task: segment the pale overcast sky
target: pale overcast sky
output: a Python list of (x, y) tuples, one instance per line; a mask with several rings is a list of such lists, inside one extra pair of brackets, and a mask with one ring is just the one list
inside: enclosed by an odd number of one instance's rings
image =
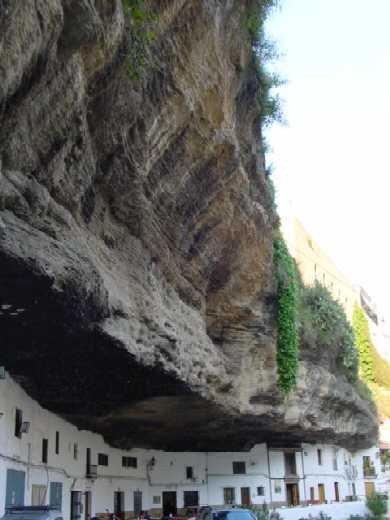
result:
[(275, 39), (282, 54), (276, 67), (289, 82), (280, 92), (285, 101), (285, 113), (288, 123), (286, 127), (275, 126), (269, 131), (268, 140), (273, 150), (268, 159), (274, 164), (274, 177), (281, 209), (290, 200), (296, 214), (316, 240), (329, 254), (353, 282), (363, 285), (380, 306), (390, 321), (390, 130), (390, 0), (281, 0), (281, 9), (275, 12), (268, 24), (268, 32)]

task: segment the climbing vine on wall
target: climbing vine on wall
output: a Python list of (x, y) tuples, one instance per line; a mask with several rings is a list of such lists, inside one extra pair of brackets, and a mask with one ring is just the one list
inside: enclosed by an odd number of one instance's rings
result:
[(274, 259), (277, 281), (277, 350), (278, 384), (280, 389), (286, 394), (296, 385), (298, 368), (299, 346), (297, 316), (298, 288), (296, 267), (292, 258), (282, 237), (280, 236), (275, 239), (274, 246)]
[(374, 379), (373, 347), (370, 335), (368, 321), (364, 313), (363, 309), (356, 305), (353, 312), (353, 327), (354, 329), (356, 346), (359, 352), (359, 363), (360, 373), (363, 380), (368, 383), (372, 383)]

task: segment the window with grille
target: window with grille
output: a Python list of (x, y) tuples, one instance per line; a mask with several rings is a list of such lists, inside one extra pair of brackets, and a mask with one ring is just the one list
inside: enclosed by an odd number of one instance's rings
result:
[(137, 468), (137, 459), (136, 457), (124, 456), (122, 458), (122, 466), (124, 467), (133, 468)]
[(224, 500), (224, 504), (234, 504), (235, 502), (235, 488), (228, 487), (223, 489)]
[(233, 462), (233, 474), (245, 474), (246, 472), (246, 466), (245, 462), (241, 461), (237, 461)]
[(322, 465), (322, 451), (321, 449), (317, 449), (317, 455), (318, 461), (318, 465)]
[(55, 438), (55, 454), (58, 455), (59, 453), (59, 431), (56, 431)]
[(108, 466), (108, 462), (109, 460), (108, 455), (100, 453), (98, 455), (98, 465), (103, 466)]
[(21, 438), (22, 436), (22, 425), (23, 419), (22, 410), (18, 409), (16, 409), (15, 414), (15, 431), (14, 433), (16, 437)]
[(44, 439), (46, 438), (42, 439), (42, 463), (47, 463), (48, 461), (48, 439)]

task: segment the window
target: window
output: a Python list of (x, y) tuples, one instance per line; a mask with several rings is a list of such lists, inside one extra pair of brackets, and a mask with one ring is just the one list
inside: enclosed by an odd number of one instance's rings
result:
[(355, 483), (352, 483), (352, 492), (353, 496), (356, 496), (356, 487)]
[(310, 487), (310, 501), (313, 502), (315, 501), (315, 491), (314, 487)]
[(60, 432), (56, 431), (55, 438), (55, 454), (59, 455), (59, 433)]
[(338, 470), (338, 450), (335, 448), (334, 447), (333, 454), (333, 470), (336, 471)]
[(73, 456), (74, 460), (77, 460), (78, 458), (78, 444), (76, 443), (74, 443), (73, 448)]
[(195, 507), (199, 505), (199, 496), (198, 491), (184, 491), (183, 495), (184, 501), (184, 507)]
[[(122, 459), (122, 466), (125, 467), (137, 468), (137, 458), (135, 457), (123, 456)], [(108, 456), (107, 458), (107, 464), (101, 464), (104, 465), (108, 465)]]
[(22, 415), (22, 410), (16, 408), (15, 415), (15, 435), (16, 437), (21, 438), (22, 436), (22, 424), (23, 420)]
[(192, 479), (194, 478), (193, 467), (191, 466), (187, 466), (186, 469), (186, 479)]
[(257, 495), (260, 496), (264, 496), (265, 492), (264, 494), (264, 487), (262, 486), (258, 487), (257, 488)]
[(153, 497), (153, 504), (156, 505), (161, 504), (161, 496), (157, 495), (159, 496), (156, 495), (154, 496)]
[(58, 482), (50, 482), (50, 493), (49, 502), (51, 506), (56, 508), (57, 510), (61, 511), (62, 507), (62, 483)]
[(318, 465), (322, 465), (322, 451), (321, 449), (317, 449), (317, 455), (318, 461)]
[(47, 463), (48, 461), (48, 439), (42, 439), (42, 463)]
[(108, 466), (108, 455), (100, 453), (98, 455), (98, 465), (103, 466)]
[(31, 489), (31, 505), (34, 506), (43, 506), (41, 505), (45, 503), (46, 486), (44, 485), (40, 485), (32, 484)]
[(246, 474), (246, 466), (245, 462), (241, 461), (235, 461), (237, 462), (233, 462), (233, 474)]
[(279, 480), (274, 480), (274, 491), (276, 494), (280, 494), (281, 492), (281, 481)]
[(223, 488), (224, 504), (234, 504), (235, 502), (235, 488), (229, 487), (225, 488)]

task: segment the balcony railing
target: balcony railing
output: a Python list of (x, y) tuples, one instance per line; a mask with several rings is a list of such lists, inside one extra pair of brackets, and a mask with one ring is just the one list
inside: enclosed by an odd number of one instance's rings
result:
[(97, 465), (90, 465), (88, 466), (87, 467), (86, 474), (86, 478), (95, 479), (96, 479), (98, 475), (97, 470)]
[(286, 468), (285, 471), (285, 478), (297, 478), (298, 476), (297, 470), (293, 468)]

